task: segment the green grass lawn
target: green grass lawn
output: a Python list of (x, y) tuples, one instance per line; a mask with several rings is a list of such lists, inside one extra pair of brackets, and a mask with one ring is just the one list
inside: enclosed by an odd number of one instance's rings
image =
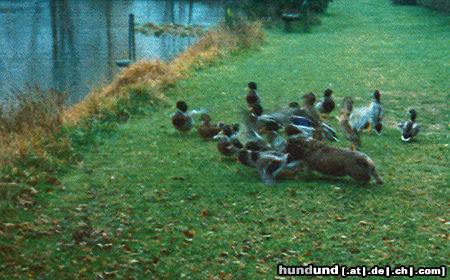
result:
[[(7, 217), (6, 222), (16, 226), (3, 227), (0, 247), (0, 278), (89, 279), (275, 279), (277, 264), (294, 265), (386, 265), (449, 266), (449, 174), (448, 170), (449, 100), (449, 17), (421, 7), (392, 6), (389, 0), (335, 0), (322, 18), (322, 24), (307, 34), (293, 32), (288, 34), (276, 29), (267, 31), (269, 39), (259, 52), (242, 54), (201, 72), (180, 83), (168, 93), (168, 103), (153, 109), (147, 117), (132, 119), (119, 127), (115, 133), (85, 153), (83, 161), (60, 179), (63, 187), (52, 187), (38, 194), (37, 203), (27, 211), (3, 213)], [(294, 101), (301, 102), (301, 95), (311, 91), (320, 97), (326, 88), (332, 88), (338, 105), (344, 96), (353, 96), (356, 106), (369, 105), (373, 90), (380, 89), (385, 110), (385, 125), (382, 136), (363, 134), (362, 150), (374, 160), (386, 184), (379, 186), (362, 186), (349, 178), (331, 178), (316, 174), (307, 180), (301, 173), (294, 179), (279, 180), (274, 187), (261, 184), (256, 172), (231, 160), (219, 162), (215, 143), (202, 140), (195, 131), (190, 135), (181, 135), (171, 125), (169, 117), (177, 100), (183, 99), (193, 108), (208, 108), (214, 121), (239, 121), (239, 110), (245, 104), (246, 86), (249, 81), (257, 82), (264, 107), (270, 110)], [(415, 142), (404, 144), (395, 124), (407, 118), (407, 109), (416, 108), (423, 130)], [(343, 139), (338, 145), (348, 147), (350, 143)], [(331, 124), (336, 127), (338, 122), (332, 119)]]

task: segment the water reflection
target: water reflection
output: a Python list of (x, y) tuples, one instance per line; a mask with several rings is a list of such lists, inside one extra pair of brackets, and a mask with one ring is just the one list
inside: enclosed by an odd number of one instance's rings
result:
[[(187, 24), (213, 25), (222, 20), (224, 13), (224, 1), (177, 1), (171, 0), (161, 1), (123, 0), (119, 1), (107, 0), (48, 0), (46, 1), (0, 1), (0, 99), (5, 99), (11, 89), (22, 88), (25, 83), (35, 84), (43, 88), (53, 87), (68, 92), (68, 102), (77, 102), (91, 89), (110, 81), (118, 71), (114, 60), (127, 58), (128, 39), (128, 13), (134, 13), (136, 22), (176, 23)], [(138, 60), (142, 59), (157, 58), (167, 61), (194, 42), (195, 38), (167, 36), (157, 37), (146, 36), (136, 33), (136, 55)]]

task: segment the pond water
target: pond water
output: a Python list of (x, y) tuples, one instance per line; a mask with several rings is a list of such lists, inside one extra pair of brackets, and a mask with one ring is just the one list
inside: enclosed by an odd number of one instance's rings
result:
[[(13, 96), (13, 91), (22, 89), (25, 85), (36, 85), (43, 89), (53, 88), (66, 92), (68, 96), (68, 103), (74, 103), (83, 98), (91, 89), (108, 83), (121, 70), (115, 65), (116, 60), (128, 58), (128, 15), (133, 12), (136, 23), (178, 23), (186, 25), (196, 24), (206, 26), (215, 25), (223, 19), (225, 11), (225, 1), (123, 0), (48, 0), (24, 1), (14, 0), (10, 1), (0, 1), (0, 101), (7, 103)], [(146, 36), (136, 32), (136, 60), (159, 58), (165, 61), (169, 60), (195, 42), (196, 38), (175, 36)]]

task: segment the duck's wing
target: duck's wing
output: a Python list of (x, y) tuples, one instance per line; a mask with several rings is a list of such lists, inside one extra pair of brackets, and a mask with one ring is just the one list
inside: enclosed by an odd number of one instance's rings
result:
[(283, 154), (282, 156), (278, 156), (271, 154), (266, 155), (261, 155), (261, 159), (259, 160), (263, 162), (258, 164), (258, 169), (262, 182), (267, 185), (271, 185), (275, 183), (275, 177), (286, 167), (287, 163), (288, 154)]
[(412, 132), (413, 136), (417, 135), (420, 131), (421, 127), (421, 125), (417, 123), (414, 123), (412, 130)]
[(410, 141), (413, 135), (412, 136), (412, 132), (414, 124), (412, 121), (406, 121), (403, 125), (401, 129), (402, 129), (402, 137), (401, 137), (403, 141)]
[[(219, 141), (219, 142), (217, 145), (217, 147), (220, 153), (226, 156), (232, 156), (236, 154), (240, 151), (240, 148), (237, 147), (233, 145), (228, 137), (223, 135), (217, 135), (220, 136)], [(216, 138), (217, 136), (213, 137)]]
[(253, 142), (260, 147), (264, 149), (267, 148), (268, 144), (265, 141), (261, 136), (261, 135), (257, 133), (256, 129), (258, 128), (258, 118), (251, 113), (247, 110), (243, 109), (241, 113), (243, 121), (240, 125), (240, 131), (236, 134), (236, 138), (244, 145), (249, 142)]
[(289, 124), (289, 125), (285, 127), (285, 130), (290, 129), (294, 129), (292, 130), (298, 131), (302, 134), (303, 134), (309, 137), (312, 137), (313, 133), (315, 130), (315, 128), (309, 126), (297, 125), (293, 124)]
[(358, 107), (353, 109), (352, 113), (351, 113), (349, 121), (352, 128), (359, 132), (360, 131), (368, 126), (370, 119), (370, 114), (369, 107)]
[(271, 131), (267, 136), (267, 137), (271, 150), (277, 151), (278, 152), (282, 152), (287, 146), (287, 141), (277, 133), (273, 131)]
[(272, 113), (268, 114), (272, 117), (271, 118), (275, 120), (284, 126), (285, 125), (288, 123), (290, 118), (294, 115), (295, 109), (289, 108), (281, 108), (276, 111)]
[(230, 137), (230, 143), (235, 147), (239, 149), (242, 149), (243, 147), (242, 143), (238, 139), (236, 134), (235, 134)]
[(338, 142), (339, 140), (337, 136), (336, 130), (334, 129), (330, 126), (323, 122), (322, 123), (323, 130), (325, 135), (324, 135), (327, 139), (328, 140), (334, 142)]
[(236, 136), (239, 142), (243, 144), (244, 145), (250, 142), (254, 143), (259, 147), (263, 149), (267, 149), (268, 145), (265, 141), (254, 129), (249, 127), (246, 125), (242, 125), (242, 127)]
[(205, 109), (193, 109), (186, 113), (187, 116), (192, 117), (199, 114), (207, 112), (207, 110)]
[(374, 126), (382, 122), (384, 113), (384, 111), (383, 107), (380, 103), (373, 101), (369, 107), (368, 111), (369, 109), (370, 120), (374, 125)]
[(290, 119), (289, 126), (291, 126), (295, 129), (299, 130), (300, 131), (304, 134), (310, 136), (312, 136), (313, 133), (315, 129), (316, 129), (314, 124), (313, 121), (308, 118), (301, 116), (295, 116)]
[(421, 125), (411, 121), (406, 121), (402, 126), (402, 140), (405, 141), (410, 141), (413, 137), (419, 133), (421, 126)]
[(190, 130), (192, 127), (194, 122), (192, 118), (186, 114), (180, 111), (177, 112), (171, 115), (172, 120), (172, 124), (178, 129), (183, 131)]
[(323, 109), (324, 109), (323, 107), (325, 99), (323, 98), (322, 98), (316, 103), (315, 107), (317, 111), (323, 113)]

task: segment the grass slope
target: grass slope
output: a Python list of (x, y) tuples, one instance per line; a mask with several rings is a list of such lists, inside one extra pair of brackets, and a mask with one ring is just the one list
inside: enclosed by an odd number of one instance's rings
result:
[[(40, 195), (39, 204), (43, 205), (34, 230), (17, 228), (17, 238), (8, 240), (18, 250), (2, 255), (4, 272), (21, 277), (61, 278), (190, 279), (275, 279), (277, 264), (356, 265), (398, 265), (435, 266), (448, 265), (448, 207), (449, 199), (448, 186), (449, 56), (449, 19), (425, 8), (392, 6), (388, 0), (340, 0), (332, 3), (321, 25), (308, 34), (295, 33), (285, 34), (277, 30), (268, 31), (268, 42), (260, 52), (244, 54), (201, 72), (182, 82), (168, 94), (169, 104), (156, 108), (147, 118), (133, 119), (120, 126), (116, 134), (86, 154), (82, 164), (61, 179), (65, 187)], [(236, 121), (246, 92), (243, 88), (251, 79), (259, 83), (264, 108), (273, 109), (293, 101), (300, 101), (302, 95), (310, 91), (319, 95), (328, 87), (333, 89), (338, 104), (346, 94), (354, 97), (356, 106), (368, 104), (374, 89), (380, 89), (385, 110), (386, 126), (381, 136), (363, 134), (361, 150), (373, 158), (386, 185), (364, 187), (348, 178), (331, 179), (317, 174), (307, 181), (301, 173), (296, 179), (280, 180), (274, 187), (260, 184), (256, 171), (231, 161), (219, 162), (215, 143), (203, 141), (195, 132), (183, 137), (171, 127), (169, 116), (177, 99), (184, 99), (193, 107), (208, 108), (215, 121)], [(416, 108), (423, 131), (414, 143), (403, 144), (394, 124), (406, 118), (409, 107)], [(9, 222), (17, 223), (25, 217), (12, 217)], [(339, 145), (349, 146), (344, 139)]]

